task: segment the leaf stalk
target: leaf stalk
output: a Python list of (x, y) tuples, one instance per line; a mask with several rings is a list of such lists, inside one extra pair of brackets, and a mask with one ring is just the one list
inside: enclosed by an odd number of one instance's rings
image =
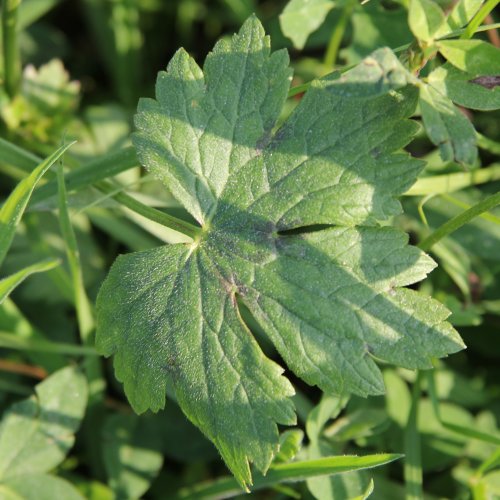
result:
[(450, 219), (433, 232), (418, 245), (423, 251), (427, 251), (440, 240), (458, 229), (478, 216), (500, 204), (500, 191), (476, 204), (469, 209)]

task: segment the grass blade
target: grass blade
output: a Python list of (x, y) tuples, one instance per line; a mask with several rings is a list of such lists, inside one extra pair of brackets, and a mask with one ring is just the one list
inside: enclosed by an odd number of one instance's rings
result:
[(0, 281), (0, 305), (8, 297), (13, 290), (29, 276), (33, 274), (48, 271), (59, 265), (60, 261), (56, 259), (48, 259), (34, 264), (27, 267), (1, 280)]
[[(89, 186), (95, 184), (99, 190), (110, 195), (116, 201), (137, 213), (149, 219), (190, 237), (195, 237), (199, 232), (199, 228), (190, 223), (144, 204), (133, 198), (102, 179), (113, 176), (130, 168), (137, 166), (137, 161), (134, 150), (130, 147), (116, 153), (112, 153), (102, 158), (89, 163), (67, 174), (72, 190)], [(22, 168), (34, 161), (32, 155), (5, 141), (0, 140), (0, 153), (7, 150), (12, 165)], [(41, 188), (41, 193), (33, 196), (32, 202), (37, 203), (49, 198), (56, 193), (56, 184), (51, 182)]]
[(66, 253), (73, 285), (74, 301), (77, 314), (77, 318), (81, 339), (84, 344), (89, 344), (90, 340), (90, 336), (93, 331), (95, 326), (91, 306), (85, 291), (78, 247), (75, 234), (70, 219), (67, 206), (67, 198), (62, 164), (59, 164), (57, 173), (59, 190), (59, 220), (61, 232), (66, 246)]
[(440, 194), (449, 193), (460, 190), (466, 187), (484, 184), (493, 181), (500, 180), (500, 164), (496, 163), (489, 166), (489, 167), (471, 171), (425, 177), (418, 179), (416, 183), (405, 193), (405, 196), (417, 196), (433, 194)]
[(419, 500), (423, 498), (423, 493), (422, 488), (423, 478), (421, 462), (421, 458), (420, 437), (418, 429), (418, 412), (420, 400), (421, 388), (421, 373), (419, 372), (413, 387), (412, 399), (412, 403), (404, 434), (405, 452), (405, 457), (404, 475), (406, 487), (406, 500)]
[(40, 158), (32, 153), (25, 150), (18, 146), (0, 138), (0, 156), (2, 159), (2, 163), (12, 165), (29, 174), (37, 164), (41, 162)]
[[(65, 180), (66, 188), (68, 192), (87, 187), (92, 185), (99, 181), (112, 177), (137, 166), (138, 162), (134, 149), (129, 147), (121, 150), (104, 155), (77, 168), (65, 175)], [(39, 188), (32, 198), (33, 203), (38, 203), (47, 199), (57, 194), (58, 189), (57, 182), (54, 180)]]
[(0, 265), (1, 265), (13, 240), (16, 228), (24, 212), (33, 191), (36, 185), (45, 173), (67, 150), (74, 143), (72, 142), (61, 147), (35, 168), (28, 177), (20, 182), (4, 203), (0, 210)]
[[(94, 338), (95, 324), (93, 311), (85, 289), (79, 251), (75, 233), (71, 221), (68, 209), (67, 197), (62, 162), (58, 166), (57, 172), (59, 207), (59, 218), (61, 233), (65, 242), (66, 251), (72, 282), (77, 321), (80, 337), (83, 344), (89, 347), (94, 345)], [(95, 429), (100, 427), (104, 414), (103, 402), (106, 385), (99, 358), (87, 358), (84, 363), (84, 368), (88, 383), (88, 405), (85, 419), (82, 428), (82, 433), (85, 437), (88, 452), (94, 473), (101, 467), (100, 462), (102, 455), (102, 444), (99, 436), (95, 434)]]
[[(372, 468), (389, 463), (402, 457), (398, 454), (379, 454), (364, 456), (335, 456), (312, 460), (279, 464), (270, 469), (266, 476), (255, 474), (252, 492), (264, 488), (273, 486), (280, 483), (300, 481), (312, 477)], [(175, 498), (187, 500), (216, 499), (228, 498), (242, 493), (241, 488), (233, 477), (224, 477), (215, 481), (198, 485), (180, 490)]]
[(418, 245), (422, 250), (427, 251), (436, 243), (446, 236), (457, 230), (478, 216), (500, 204), (500, 192), (499, 192), (477, 203), (467, 210), (450, 219), (433, 232)]
[(4, 332), (0, 331), (0, 347), (17, 350), (47, 353), (51, 353), (63, 355), (88, 356), (98, 356), (98, 355), (94, 348), (86, 346), (56, 342), (32, 338), (23, 338), (8, 332)]

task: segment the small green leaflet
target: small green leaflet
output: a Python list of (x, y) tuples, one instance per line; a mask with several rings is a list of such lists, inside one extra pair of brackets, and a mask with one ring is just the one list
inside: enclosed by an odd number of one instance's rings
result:
[(408, 23), (411, 30), (418, 40), (421, 40), (425, 42), (430, 42), (436, 37), (438, 32), (442, 29), (445, 22), (445, 15), (437, 3), (432, 0), (410, 0), (409, 4)]
[[(376, 223), (402, 211), (396, 197), (411, 187), (423, 165), (398, 150), (408, 143), (419, 127), (409, 119), (417, 100), (416, 89), (407, 85), (406, 72), (388, 49), (378, 50), (351, 72), (326, 77), (313, 83), (288, 121), (276, 133), (272, 131), (288, 93), (291, 75), (286, 51), (270, 52), (270, 42), (256, 17), (251, 17), (234, 37), (219, 41), (204, 63), (203, 72), (184, 50), (179, 50), (157, 80), (156, 99), (140, 100), (134, 142), (140, 161), (168, 187), (202, 227), (193, 243), (170, 245), (118, 257), (101, 289), (97, 302), (97, 348), (107, 356), (114, 354), (115, 372), (136, 412), (163, 408), (167, 381), (172, 383), (181, 409), (213, 442), (242, 487), (252, 484), (249, 462), (265, 473), (280, 445), (277, 424), (294, 425), (295, 415), (290, 396), (295, 392), (278, 364), (266, 357), (239, 314), (238, 301), (243, 302), (262, 326), (290, 370), (328, 393), (382, 394), (385, 386), (374, 358), (409, 368), (430, 368), (432, 357), (441, 357), (464, 348), (460, 337), (446, 321), (449, 311), (433, 299), (402, 287), (423, 279), (435, 266), (431, 258), (408, 244), (405, 233)], [(320, 224), (329, 226), (322, 230), (307, 230)]]
[(325, 20), (328, 13), (335, 5), (334, 0), (290, 0), (279, 17), (280, 25), (283, 32), (287, 37), (291, 39), (295, 47), (299, 49), (303, 49), (310, 34), (320, 27)]
[(431, 85), (421, 83), (420, 88), (420, 107), (425, 128), (430, 139), (439, 149), (442, 161), (454, 161), (461, 164), (472, 165), (476, 162), (478, 153), (476, 145), (476, 133), (472, 124), (468, 119), (452, 102), (449, 98)]

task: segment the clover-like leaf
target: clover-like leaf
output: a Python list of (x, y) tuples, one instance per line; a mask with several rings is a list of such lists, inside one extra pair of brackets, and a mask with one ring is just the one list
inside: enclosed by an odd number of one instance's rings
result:
[(270, 338), (287, 366), (305, 381), (331, 393), (382, 394), (384, 387), (375, 358), (410, 368), (431, 368), (431, 359), (463, 348), (460, 337), (445, 320), (449, 313), (441, 304), (415, 291), (401, 288), (424, 278), (435, 265), (426, 254), (407, 244), (407, 235), (376, 223), (402, 210), (396, 197), (412, 185), (423, 163), (396, 151), (408, 143), (418, 126), (408, 118), (414, 110), (417, 98), (395, 56), (387, 49), (378, 50), (360, 66), (340, 77), (331, 75), (313, 83), (291, 117), (275, 134), (273, 128), (287, 95), (291, 76), (286, 51), (270, 52), (270, 43), (257, 19), (252, 16), (234, 38), (220, 41), (206, 58), (203, 72), (184, 50), (179, 50), (157, 80), (156, 99), (141, 99), (136, 120), (135, 146), (142, 164), (158, 177), (201, 225), (192, 243), (171, 245), (118, 257), (101, 289), (97, 303), (97, 346), (106, 355), (114, 355), (115, 372), (136, 412), (164, 407), (167, 380), (172, 382), (178, 402), (188, 417), (211, 439), (242, 486), (251, 484), (249, 461), (265, 473), (279, 445), (277, 424), (294, 424), (295, 416), (290, 397), (294, 388), (283, 375), (283, 369), (265, 355), (239, 314), (238, 301), (245, 304)]

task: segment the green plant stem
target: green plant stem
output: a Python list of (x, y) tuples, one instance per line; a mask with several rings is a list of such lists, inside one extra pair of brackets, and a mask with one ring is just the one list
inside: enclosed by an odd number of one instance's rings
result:
[(405, 458), (404, 475), (406, 487), (406, 500), (419, 500), (423, 498), (422, 485), (421, 448), (420, 447), (420, 436), (418, 430), (418, 411), (420, 402), (421, 388), (421, 381), (422, 377), (421, 372), (417, 372), (417, 377), (413, 385), (412, 398), (412, 402), (404, 434), (405, 452)]
[(498, 180), (500, 180), (500, 164), (493, 164), (488, 167), (471, 171), (425, 177), (418, 179), (416, 183), (404, 194), (407, 196), (419, 196), (431, 194), (440, 194), (449, 193), (460, 190), (466, 187), (478, 185)]
[(95, 327), (92, 313), (90, 303), (86, 295), (81, 268), (80, 256), (75, 234), (71, 222), (67, 206), (67, 198), (62, 163), (59, 163), (57, 173), (59, 189), (59, 221), (61, 233), (65, 242), (67, 258), (71, 276), (74, 300), (74, 304), (77, 312), (77, 321), (83, 345), (91, 345), (91, 335)]
[(500, 191), (473, 206), (467, 210), (449, 220), (433, 232), (418, 245), (422, 250), (427, 251), (436, 243), (446, 236), (452, 233), (481, 214), (500, 204)]
[(4, 68), (5, 87), (7, 92), (10, 97), (14, 97), (17, 93), (21, 77), (21, 66), (17, 35), (17, 24), (18, 10), (21, 0), (3, 0), (2, 5), (2, 18), (3, 40)]
[(479, 133), (477, 133), (477, 143), (478, 147), (496, 155), (500, 155), (500, 142), (495, 141)]
[(479, 27), (485, 19), (498, 4), (500, 0), (487, 0), (481, 7), (472, 19), (463, 32), (460, 37), (462, 39), (468, 39), (472, 38), (477, 31)]
[[(155, 222), (193, 238), (200, 234), (201, 228), (144, 204), (124, 193), (120, 192), (122, 188), (118, 188), (107, 181), (102, 181), (103, 177), (115, 175), (137, 165), (135, 153), (132, 148), (127, 148), (115, 153), (111, 153), (101, 159), (95, 160), (76, 169), (67, 175), (70, 188), (72, 190), (93, 185), (102, 192), (108, 194), (119, 203), (133, 211)], [(0, 138), (0, 153), (5, 154), (7, 158), (7, 162), (28, 172), (40, 161), (38, 157)], [(57, 192), (57, 182), (50, 182), (40, 188), (40, 193), (35, 192), (31, 203), (38, 203), (48, 198)]]
[(333, 68), (336, 62), (340, 46), (349, 20), (353, 11), (355, 3), (351, 0), (346, 3), (339, 20), (333, 32), (328, 45), (324, 60), (325, 67)]
[[(306, 82), (306, 83), (298, 85), (289, 89), (288, 96), (289, 98), (301, 93), (306, 92), (310, 86), (312, 82)], [(461, 29), (455, 30), (437, 39), (437, 41), (444, 40), (456, 37), (465, 33), (467, 28), (463, 28)], [(500, 28), (500, 23), (494, 23), (478, 27), (475, 31), (477, 33)], [(395, 53), (399, 53), (404, 51), (408, 49), (411, 45), (411, 43), (396, 47), (391, 50)], [(351, 64), (337, 70), (343, 73), (353, 68), (357, 64)], [(326, 54), (325, 56), (325, 66), (326, 64)], [(334, 35), (332, 35), (331, 44)], [(333, 66), (333, 62), (330, 66)]]
[(12, 333), (0, 331), (0, 347), (17, 350), (59, 354), (64, 355), (87, 356), (96, 356), (98, 355), (93, 347), (62, 343), (30, 338), (23, 338), (18, 335)]
[[(452, 204), (465, 210), (469, 209), (473, 206), (447, 194), (442, 194), (441, 197), (448, 202)], [(488, 212), (479, 215), (479, 217), (495, 224), (500, 225), (500, 217)]]
[(95, 184), (98, 189), (103, 192), (111, 195), (116, 201), (137, 213), (153, 221), (184, 234), (194, 239), (201, 232), (201, 228), (156, 209), (148, 206), (138, 201), (132, 197), (122, 192), (116, 192), (116, 187), (107, 182), (100, 182)]

